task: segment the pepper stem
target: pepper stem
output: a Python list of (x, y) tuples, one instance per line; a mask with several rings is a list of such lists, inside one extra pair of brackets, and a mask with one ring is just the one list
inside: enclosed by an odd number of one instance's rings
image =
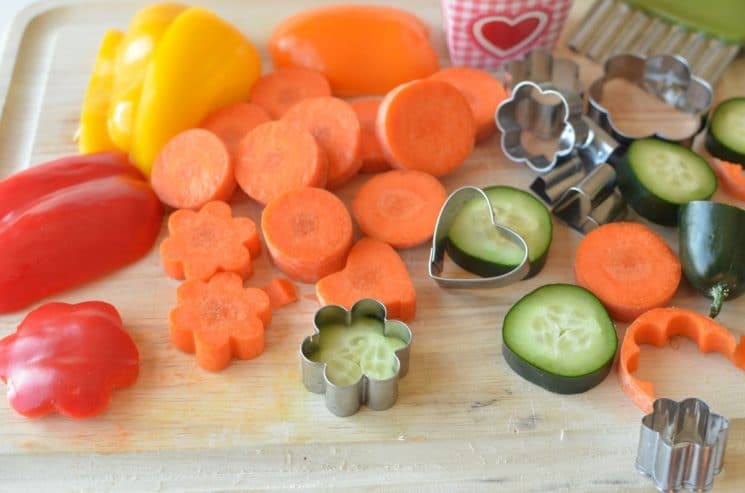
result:
[(718, 283), (710, 289), (710, 294), (713, 299), (710, 307), (710, 311), (709, 316), (714, 319), (719, 313), (723, 302), (729, 295), (729, 290), (725, 283)]

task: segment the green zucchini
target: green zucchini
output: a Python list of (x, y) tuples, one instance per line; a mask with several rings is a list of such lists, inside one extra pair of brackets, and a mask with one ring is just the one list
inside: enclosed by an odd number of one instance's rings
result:
[[(446, 249), (452, 260), (465, 270), (484, 277), (501, 275), (515, 268), (523, 258), (524, 251), (497, 232), (491, 224), (486, 204), (480, 197), (466, 202), (456, 214), (449, 231)], [(531, 268), (528, 276), (535, 275), (544, 265), (552, 238), (552, 223), (550, 213), (544, 204), (527, 192), (508, 186), (493, 186), (483, 189), (493, 208), (495, 222), (512, 229), (525, 239), (528, 246), (528, 255)]]
[(708, 201), (695, 201), (681, 207), (679, 225), (679, 247), (681, 264), (685, 277), (694, 288), (713, 299), (710, 310), (710, 317), (716, 317), (724, 300), (734, 298), (745, 292), (745, 209), (729, 205)]
[(726, 100), (719, 104), (712, 114), (707, 131), (705, 141), (705, 147), (711, 155), (720, 159), (745, 166), (745, 97), (739, 97)]
[(503, 355), (508, 364), (514, 371), (527, 380), (553, 392), (567, 394), (584, 392), (597, 385), (609, 374), (618, 345), (618, 339), (614, 324), (600, 300), (589, 291), (579, 286), (567, 284), (550, 284), (541, 287), (524, 296), (506, 314), (502, 327)]
[(679, 206), (694, 200), (706, 200), (716, 192), (717, 182), (716, 175), (704, 158), (689, 149), (677, 144), (658, 139), (648, 138), (634, 141), (627, 150), (617, 169), (619, 187), (626, 201), (642, 216), (658, 224), (673, 226), (677, 224)]

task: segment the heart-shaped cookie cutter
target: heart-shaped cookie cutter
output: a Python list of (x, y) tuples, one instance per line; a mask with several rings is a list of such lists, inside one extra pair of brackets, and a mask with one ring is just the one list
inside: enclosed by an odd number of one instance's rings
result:
[[(639, 138), (656, 137), (690, 147), (696, 135), (705, 127), (708, 113), (713, 101), (713, 91), (708, 82), (691, 74), (691, 70), (686, 60), (679, 55), (657, 55), (647, 58), (633, 54), (621, 54), (609, 58), (604, 65), (604, 75), (591, 84), (588, 91), (588, 115), (621, 144), (626, 145)], [(616, 126), (608, 109), (601, 102), (605, 83), (614, 79), (625, 80), (653, 95), (672, 107), (698, 118), (696, 129), (681, 138), (673, 138), (660, 133), (644, 136), (633, 136), (623, 132)]]
[[(411, 329), (401, 321), (387, 319), (386, 307), (377, 300), (367, 298), (357, 301), (349, 310), (337, 305), (327, 305), (317, 311), (314, 318), (314, 334), (305, 338), (301, 344), (300, 353), (304, 386), (311, 392), (325, 394), (326, 405), (330, 412), (341, 417), (349, 416), (357, 412), (363, 403), (373, 410), (384, 410), (393, 406), (397, 400), (399, 379), (405, 377), (408, 371), (409, 354), (413, 336)], [(333, 324), (348, 326), (358, 318), (379, 320), (383, 325), (383, 335), (396, 337), (406, 344), (395, 352), (396, 369), (392, 377), (384, 379), (376, 379), (363, 372), (358, 380), (350, 385), (338, 385), (330, 381), (327, 374), (327, 366), (325, 362), (313, 361), (310, 356), (320, 347), (320, 335), (323, 327)]]
[[(451, 193), (440, 210), (433, 235), (428, 272), (430, 277), (443, 287), (452, 288), (479, 288), (502, 287), (524, 279), (530, 271), (529, 252), (527, 243), (522, 236), (510, 228), (496, 223), (492, 206), (486, 194), (479, 188), (471, 186), (464, 186)], [(489, 277), (452, 277), (443, 275), (446, 248), (450, 229), (457, 214), (465, 204), (473, 199), (486, 201), (490, 222), (496, 230), (505, 238), (516, 245), (524, 252), (521, 260), (515, 268), (503, 274)]]
[(714, 478), (722, 469), (729, 428), (729, 420), (725, 417), (711, 412), (704, 401), (693, 397), (679, 402), (668, 399), (658, 399), (654, 402), (652, 413), (643, 416), (636, 462), (636, 469), (653, 480), (657, 489), (663, 492), (677, 492), (684, 488), (694, 492), (708, 491), (712, 488)]

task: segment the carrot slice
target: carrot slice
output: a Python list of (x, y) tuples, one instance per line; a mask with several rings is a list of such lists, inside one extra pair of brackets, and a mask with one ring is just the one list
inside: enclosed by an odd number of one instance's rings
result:
[(272, 121), (260, 125), (250, 132), (240, 143), (235, 155), (236, 179), (241, 189), (250, 197), (262, 204), (266, 204), (274, 198), (289, 190), (304, 186), (321, 187), (325, 185), (327, 173), (327, 160), (324, 152), (310, 133), (301, 127), (285, 121)]
[(302, 100), (314, 97), (331, 96), (331, 88), (325, 76), (318, 71), (302, 67), (284, 67), (264, 75), (257, 80), (251, 88), (250, 99), (253, 103), (261, 106), (275, 119), (281, 118), (291, 106)]
[(189, 129), (174, 136), (162, 149), (155, 161), (150, 179), (153, 189), (163, 203), (175, 208), (197, 209), (211, 201), (229, 199), (236, 186), (232, 161), (225, 145), (214, 133), (203, 129)]
[(244, 288), (241, 278), (236, 273), (217, 273), (207, 282), (200, 280), (185, 281), (177, 290), (177, 305), (169, 314), (169, 331), (172, 344), (183, 352), (196, 353), (196, 359), (199, 366), (208, 371), (219, 371), (228, 365), (232, 357), (240, 359), (249, 359), (260, 355), (264, 349), (264, 324), (261, 317), (265, 317), (269, 304), (268, 297), (264, 291), (258, 288)]
[(332, 97), (317, 97), (300, 101), (288, 110), (283, 117), (284, 120), (297, 124), (310, 131), (325, 152), (328, 160), (327, 188), (331, 189), (339, 186), (351, 179), (359, 170), (361, 166), (360, 123), (352, 107), (345, 101)]
[(602, 302), (615, 320), (630, 321), (649, 309), (664, 306), (668, 303), (675, 293), (681, 278), (681, 265), (679, 259), (662, 238), (649, 228), (638, 223), (626, 222), (617, 222), (604, 225), (592, 231), (583, 238), (578, 247), (575, 259), (575, 276), (578, 284), (593, 292)]
[(365, 236), (357, 242), (350, 251), (344, 269), (324, 277), (317, 282), (315, 288), (317, 297), (321, 304), (337, 304), (349, 309), (358, 299), (369, 298), (377, 299), (386, 306), (388, 317), (410, 322), (416, 315), (416, 292), (405, 264), (396, 251), (387, 243)]
[(199, 126), (214, 133), (222, 140), (231, 156), (235, 156), (235, 151), (240, 141), (250, 131), (257, 126), (272, 119), (265, 109), (256, 104), (239, 102), (221, 108), (213, 112), (204, 119)]
[(710, 161), (714, 170), (727, 193), (739, 200), (745, 201), (745, 172), (743, 166), (736, 164), (720, 160), (713, 157)]
[(623, 390), (637, 406), (646, 412), (651, 412), (655, 398), (652, 382), (638, 379), (631, 374), (638, 369), (640, 350), (639, 344), (650, 344), (662, 348), (671, 336), (682, 335), (696, 342), (702, 352), (719, 351), (737, 367), (745, 370), (745, 335), (741, 336), (738, 345), (732, 333), (712, 319), (691, 310), (680, 308), (656, 308), (642, 314), (627, 328), (621, 348), (618, 367), (618, 376)]
[(367, 235), (385, 242), (396, 248), (406, 248), (420, 244), (431, 238), (441, 208), (447, 197), (447, 192), (438, 179), (424, 172), (412, 170), (391, 170), (372, 177), (359, 188), (352, 202), (353, 214), (362, 232)]
[(274, 277), (265, 288), (265, 290), (270, 300), (272, 309), (276, 310), (282, 306), (296, 302), (298, 299), (298, 293), (296, 285), (286, 278)]
[(431, 76), (430, 79), (439, 80), (452, 84), (464, 95), (472, 111), (476, 125), (476, 141), (482, 141), (496, 132), (495, 114), (500, 103), (507, 97), (507, 93), (502, 83), (484, 70), (468, 67), (450, 67), (442, 69)]
[(383, 98), (368, 98), (354, 101), (351, 104), (360, 122), (361, 130), (361, 154), (362, 164), (360, 170), (363, 173), (375, 173), (391, 169), (391, 164), (387, 161), (378, 138), (375, 131), (375, 126), (378, 110)]
[(256, 225), (250, 218), (244, 217), (233, 218), (230, 206), (224, 202), (216, 201), (207, 204), (198, 212), (186, 209), (177, 210), (169, 216), (168, 224), (169, 236), (160, 244), (160, 254), (165, 272), (175, 279), (196, 279), (206, 281), (216, 273), (224, 271), (237, 273), (243, 278), (249, 277), (253, 272), (252, 259), (259, 255), (261, 247)]
[(353, 232), (351, 216), (343, 202), (333, 194), (323, 189), (306, 187), (288, 191), (269, 202), (262, 212), (261, 225), (265, 242), (275, 265), (290, 278), (301, 282), (312, 283), (325, 276), (342, 268), (353, 239)]
[(399, 168), (421, 170), (436, 176), (442, 176), (458, 168), (473, 150), (476, 126), (472, 112), (465, 98), (458, 89), (446, 82), (429, 79), (424, 79), (402, 84), (387, 94), (380, 107), (376, 124), (376, 131), (388, 160)]

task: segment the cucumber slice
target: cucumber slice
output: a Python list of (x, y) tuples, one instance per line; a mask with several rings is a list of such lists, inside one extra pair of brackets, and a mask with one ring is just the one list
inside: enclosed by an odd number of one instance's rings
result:
[(694, 200), (706, 200), (716, 192), (717, 182), (716, 175), (707, 162), (698, 154), (680, 145), (657, 139), (648, 138), (634, 141), (629, 147), (617, 169), (619, 187), (628, 203), (642, 216), (656, 223), (669, 226), (677, 225), (679, 206)]
[[(447, 251), (453, 261), (465, 270), (484, 277), (496, 276), (507, 272), (515, 268), (523, 258), (524, 251), (493, 228), (490, 221), (487, 207), (483, 199), (476, 198), (465, 203), (454, 218), (448, 236)], [(512, 229), (524, 238), (528, 246), (528, 254), (531, 265), (529, 276), (535, 275), (544, 264), (552, 238), (552, 223), (550, 213), (544, 204), (527, 192), (508, 186), (493, 186), (484, 190), (492, 205), (496, 222)]]
[(399, 366), (394, 352), (406, 346), (406, 342), (396, 337), (384, 335), (384, 323), (380, 320), (369, 317), (357, 319), (352, 325), (338, 324), (331, 324), (321, 328), (318, 348), (308, 356), (311, 361), (326, 363), (326, 375), (331, 383), (341, 386), (353, 385), (364, 375), (377, 380), (384, 380), (394, 376)]
[(711, 155), (720, 159), (745, 166), (745, 97), (738, 97), (729, 99), (719, 104), (712, 114), (705, 140), (705, 147)]
[(568, 394), (584, 392), (600, 383), (610, 371), (618, 345), (618, 339), (614, 324), (601, 302), (590, 291), (578, 286), (567, 284), (549, 284), (535, 290), (521, 298), (506, 314), (502, 328), (503, 354), (509, 366), (522, 377), (552, 392)]

